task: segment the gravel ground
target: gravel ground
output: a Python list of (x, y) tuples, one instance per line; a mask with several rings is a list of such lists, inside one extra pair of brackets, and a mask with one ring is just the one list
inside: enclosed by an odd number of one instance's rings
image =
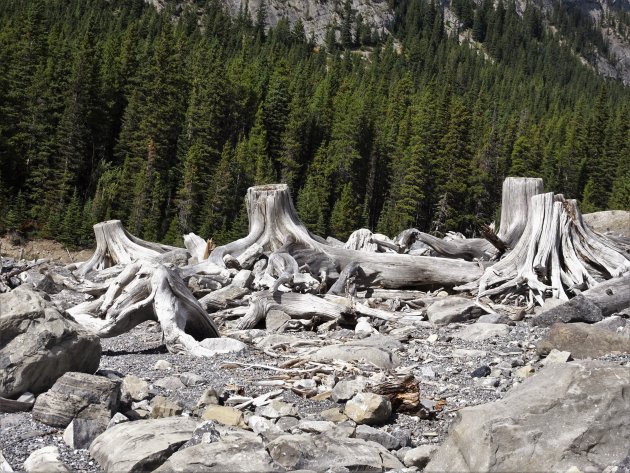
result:
[[(441, 444), (446, 437), (449, 425), (460, 408), (497, 400), (519, 380), (514, 375), (515, 370), (529, 363), (536, 371), (542, 366), (533, 346), (548, 329), (533, 327), (524, 321), (511, 325), (509, 335), (478, 342), (465, 341), (452, 335), (464, 324), (453, 324), (442, 327), (432, 327), (425, 323), (411, 331), (398, 354), (402, 362), (398, 372), (411, 372), (420, 381), (421, 399), (428, 405), (440, 401), (446, 405), (430, 420), (404, 414), (393, 415), (390, 423), (380, 428), (388, 432), (403, 431), (409, 434), (413, 446), (424, 444)], [(162, 341), (158, 325), (148, 322), (119, 337), (102, 340), (103, 355), (100, 366), (100, 371), (110, 370), (109, 376), (133, 374), (145, 379), (152, 384), (163, 378), (188, 372), (203, 376), (203, 383), (171, 391), (153, 385), (152, 395), (163, 395), (181, 402), (185, 407), (184, 415), (191, 413), (197, 400), (206, 388), (213, 387), (219, 394), (226, 389), (240, 389), (240, 394), (253, 397), (278, 388), (257, 385), (257, 381), (271, 379), (278, 373), (270, 370), (240, 366), (236, 363), (275, 366), (300, 354), (289, 349), (285, 352), (275, 350), (276, 356), (271, 356), (250, 344), (250, 350), (242, 355), (230, 355), (207, 359), (169, 353)], [(56, 445), (61, 453), (61, 460), (75, 471), (100, 472), (99, 466), (90, 458), (87, 450), (72, 450), (62, 441), (63, 429), (58, 429), (33, 421), (30, 413), (0, 414), (0, 448), (10, 465), (17, 471), (32, 451), (48, 445)], [(329, 400), (318, 401), (302, 398), (287, 388), (282, 396), (283, 400), (296, 404), (302, 418), (317, 418), (318, 413), (331, 407), (342, 405)], [(302, 339), (328, 342), (332, 339), (343, 341), (353, 339), (354, 332), (345, 328), (321, 334), (310, 332), (296, 332), (289, 335)], [(493, 379), (487, 377), (475, 378), (470, 375), (474, 370), (484, 366), (490, 367)], [(359, 364), (355, 366), (368, 377), (378, 372), (372, 365)], [(611, 362), (630, 363), (630, 355), (611, 356), (603, 357)], [(171, 370), (154, 369), (158, 360), (165, 360), (172, 364)], [(462, 350), (479, 350), (468, 357), (455, 356)], [(263, 332), (254, 329), (243, 336), (245, 340)], [(381, 327), (381, 332), (388, 333), (386, 325)]]

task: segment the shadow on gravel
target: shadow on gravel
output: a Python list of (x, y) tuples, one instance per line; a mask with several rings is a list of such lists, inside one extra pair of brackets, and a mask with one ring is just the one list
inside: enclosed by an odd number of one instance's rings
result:
[(157, 347), (140, 350), (135, 351), (135, 350), (130, 351), (128, 350), (106, 350), (102, 352), (102, 356), (120, 356), (134, 354), (162, 354), (169, 353), (165, 345), (161, 345)]

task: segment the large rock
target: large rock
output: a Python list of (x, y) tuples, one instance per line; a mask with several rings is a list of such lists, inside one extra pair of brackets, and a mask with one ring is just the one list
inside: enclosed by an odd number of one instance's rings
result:
[(27, 391), (37, 394), (49, 389), (60, 376), (69, 371), (92, 373), (98, 369), (101, 353), (100, 341), (96, 335), (89, 333), (73, 320), (62, 315), (37, 293), (22, 286), (10, 292), (0, 295), (0, 397), (15, 398)]
[(601, 321), (604, 316), (600, 307), (592, 301), (582, 295), (578, 295), (569, 301), (561, 304), (554, 304), (551, 308), (532, 318), (531, 321), (533, 325), (542, 326), (549, 326), (555, 323), (560, 322), (568, 323), (571, 322), (582, 322), (593, 323)]
[(96, 438), (90, 447), (90, 454), (106, 472), (113, 472), (117, 473), (151, 471), (158, 467), (182, 445), (191, 439), (197, 425), (195, 421), (181, 417), (169, 417), (160, 419), (135, 421), (123, 423), (112, 427)]
[(392, 413), (392, 406), (390, 401), (387, 397), (372, 393), (359, 393), (346, 403), (344, 414), (358, 424), (364, 424), (371, 425), (384, 423), (388, 420)]
[(59, 427), (65, 427), (76, 417), (89, 406), (99, 405), (103, 407), (109, 412), (111, 417), (117, 408), (120, 394), (120, 384), (105, 377), (73, 372), (69, 372), (60, 377), (50, 390), (38, 397), (33, 408), (32, 415), (34, 419), (49, 425)]
[(439, 325), (443, 325), (455, 322), (463, 322), (478, 317), (484, 313), (485, 311), (475, 304), (473, 300), (460, 297), (447, 297), (434, 301), (427, 309), (427, 315), (430, 322)]
[(513, 389), (501, 400), (460, 410), (449, 436), (424, 471), (429, 472), (517, 471), (524, 472), (557, 471), (565, 472), (574, 467), (583, 472), (601, 471), (610, 465), (616, 465), (626, 456), (630, 442), (630, 423), (627, 418), (630, 408), (630, 367), (595, 361), (581, 361), (561, 364), (551, 364)]
[(300, 434), (302, 435), (285, 435), (277, 438), (268, 444), (267, 448), (273, 460), (280, 465), (290, 471), (301, 469), (310, 470), (321, 472), (329, 470), (336, 471), (386, 471), (403, 467), (399, 460), (380, 444), (355, 438), (333, 437), (325, 435)]
[(601, 211), (582, 215), (585, 224), (597, 232), (605, 234), (610, 234), (614, 236), (621, 236), (630, 239), (630, 212), (619, 210), (612, 210), (608, 211)]
[(71, 471), (59, 458), (60, 453), (57, 447), (52, 445), (35, 450), (31, 453), (24, 463), (24, 470), (28, 473), (70, 473)]
[(108, 408), (97, 404), (89, 406), (78, 414), (70, 423), (66, 428), (63, 435), (63, 439), (72, 449), (87, 449), (95, 438), (106, 430), (111, 420), (111, 414)]
[(260, 438), (253, 434), (249, 436), (244, 436), (237, 440), (231, 441), (221, 441), (210, 443), (202, 443), (179, 451), (170, 457), (156, 472), (164, 473), (171, 472), (180, 472), (184, 473), (191, 472), (246, 472), (257, 473), (277, 471), (268, 452)]
[(630, 352), (630, 339), (605, 329), (593, 325), (582, 323), (577, 323), (565, 324), (559, 323), (552, 326), (549, 331), (536, 346), (538, 354), (543, 355), (547, 355), (553, 349), (570, 352), (573, 357), (577, 359), (584, 358), (594, 358), (609, 354), (613, 352)]

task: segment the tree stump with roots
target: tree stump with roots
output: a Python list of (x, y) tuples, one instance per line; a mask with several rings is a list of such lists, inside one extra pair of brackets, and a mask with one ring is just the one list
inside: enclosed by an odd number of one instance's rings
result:
[(246, 201), (249, 220), (249, 232), (246, 237), (215, 249), (209, 257), (209, 261), (217, 265), (223, 265), (227, 255), (237, 257), (251, 246), (255, 244), (261, 245), (267, 255), (281, 250), (291, 255), (302, 268), (306, 264), (313, 274), (322, 275), (338, 274), (349, 264), (359, 264), (365, 284), (393, 288), (413, 287), (433, 285), (452, 286), (475, 280), (481, 276), (482, 270), (476, 263), (443, 258), (436, 258), (389, 253), (372, 253), (334, 247), (320, 237), (312, 235), (301, 222), (294, 207), (287, 184), (274, 184), (248, 188)]
[(628, 255), (611, 240), (593, 231), (584, 224), (576, 201), (551, 193), (532, 196), (528, 210), (527, 223), (518, 242), (512, 251), (501, 260), (487, 269), (478, 282), (478, 297), (503, 295), (507, 293), (527, 293), (531, 304), (535, 301), (542, 305), (545, 299), (550, 297), (568, 300), (570, 294), (576, 294), (583, 290), (593, 287), (604, 280), (620, 276), (630, 270), (630, 261)]

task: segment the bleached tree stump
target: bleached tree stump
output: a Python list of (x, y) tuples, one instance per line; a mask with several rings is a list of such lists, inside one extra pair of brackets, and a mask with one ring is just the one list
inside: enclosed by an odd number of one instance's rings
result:
[(206, 338), (220, 337), (219, 331), (210, 317), (192, 294), (177, 272), (161, 264), (147, 261), (137, 261), (128, 265), (110, 286), (106, 293), (97, 300), (80, 305), (68, 310), (77, 320), (96, 332), (102, 338), (117, 336), (148, 320), (158, 321), (162, 329), (166, 346), (173, 353), (185, 352), (197, 356), (212, 356), (214, 353), (200, 346), (198, 342)]
[[(508, 248), (514, 248), (521, 236), (526, 226), (529, 204), (533, 196), (543, 192), (543, 182), (541, 178), (507, 177), (503, 182), (500, 228), (495, 237)], [(496, 244), (486, 239), (475, 238), (467, 239), (441, 239), (423, 232), (416, 232), (415, 238), (431, 247), (437, 255), (450, 258), (462, 258), (466, 260), (480, 259), (487, 260), (496, 256), (498, 252)]]
[(94, 270), (98, 271), (119, 264), (125, 265), (141, 259), (149, 259), (179, 248), (143, 240), (128, 233), (119, 220), (110, 220), (93, 225), (97, 247), (91, 259), (84, 263), (77, 269), (76, 274), (82, 277)]
[(215, 249), (209, 257), (209, 261), (216, 265), (224, 265), (224, 256), (229, 255), (237, 258), (251, 246), (256, 243), (262, 246), (265, 253), (269, 255), (282, 247), (286, 242), (291, 241), (285, 249), (297, 262), (300, 266), (307, 265), (315, 275), (323, 271), (329, 274), (333, 268), (340, 273), (349, 263), (359, 263), (365, 277), (364, 284), (378, 285), (388, 288), (413, 287), (428, 285), (452, 286), (472, 281), (480, 277), (482, 271), (477, 264), (463, 261), (388, 253), (369, 253), (341, 248), (330, 245), (322, 238), (312, 235), (300, 221), (293, 205), (288, 186), (283, 184), (249, 187), (247, 194), (247, 207), (249, 219), (249, 233), (246, 237)]
[(550, 297), (566, 300), (574, 289), (583, 290), (593, 287), (601, 281), (622, 275), (630, 270), (630, 262), (626, 255), (609, 239), (590, 230), (584, 223), (575, 200), (567, 200), (561, 195), (547, 193), (533, 196), (528, 211), (527, 223), (520, 239), (514, 249), (496, 264), (488, 268), (480, 279), (478, 287), (478, 297), (499, 295), (508, 292), (527, 292), (531, 302), (536, 301), (542, 305), (545, 298)]

